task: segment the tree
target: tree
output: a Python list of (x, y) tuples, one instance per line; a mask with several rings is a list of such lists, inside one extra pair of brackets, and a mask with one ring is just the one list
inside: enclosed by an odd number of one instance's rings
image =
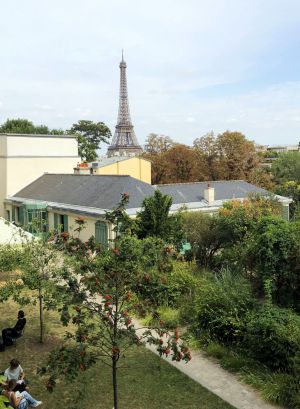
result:
[[(39, 308), (40, 342), (44, 343), (44, 310), (60, 308), (62, 321), (68, 312), (67, 291), (62, 291), (67, 279), (69, 287), (74, 286), (75, 280), (69, 274), (68, 269), (64, 267), (64, 262), (52, 244), (44, 240), (36, 240), (26, 243), (23, 248), (12, 250), (8, 247), (6, 249), (9, 255), (14, 257), (15, 261), (10, 260), (10, 265), (16, 267), (21, 270), (17, 281), (9, 279), (0, 291), (0, 297), (1, 303), (11, 297), (17, 302), (22, 305), (31, 304), (35, 305), (37, 303)], [(2, 249), (2, 260), (3, 258), (3, 253), (5, 249)]]
[(172, 148), (161, 154), (161, 160), (167, 164), (167, 169), (165, 174), (162, 183), (182, 183), (203, 180), (203, 169), (201, 169), (201, 164), (199, 167), (199, 162), (195, 151), (191, 148), (185, 145), (179, 144), (175, 144)]
[(165, 152), (174, 146), (174, 142), (173, 141), (170, 137), (153, 133), (149, 134), (146, 140), (145, 147), (145, 152), (148, 154), (159, 154), (163, 152)]
[(258, 166), (259, 158), (256, 152), (254, 142), (247, 140), (243, 134), (239, 132), (233, 132), (227, 131), (218, 135), (217, 142), (221, 171), (223, 174), (223, 178), (228, 180), (235, 179), (245, 179), (247, 180), (252, 171)]
[(164, 182), (166, 173), (168, 169), (168, 163), (164, 159), (162, 155), (163, 153), (168, 151), (172, 147), (174, 146), (174, 142), (170, 137), (151, 133), (146, 140), (145, 149), (141, 157), (151, 161), (152, 167), (152, 174), (151, 176), (152, 180), (152, 184), (158, 184)]
[(210, 132), (202, 137), (195, 140), (193, 144), (196, 153), (199, 161), (202, 163), (203, 171), (205, 175), (204, 180), (218, 180), (220, 176), (220, 172), (219, 153), (218, 149), (217, 140), (213, 132)]
[(278, 184), (282, 184), (289, 181), (293, 181), (300, 185), (300, 151), (298, 152), (289, 152), (281, 154), (277, 160), (273, 162), (271, 170), (275, 180)]
[[(41, 372), (49, 375), (47, 386), (48, 390), (52, 391), (58, 377), (64, 376), (71, 380), (87, 369), (98, 360), (112, 368), (112, 376), (114, 408), (118, 409), (118, 384), (117, 377), (120, 359), (124, 357), (128, 349), (134, 345), (140, 345), (144, 342), (155, 344), (160, 355), (170, 356), (177, 361), (183, 360), (188, 361), (192, 358), (186, 345), (178, 343), (178, 332), (171, 336), (163, 329), (157, 327), (155, 333), (145, 327), (139, 331), (136, 327), (131, 316), (138, 308), (138, 303), (133, 291), (137, 284), (147, 272), (147, 255), (142, 250), (142, 241), (132, 236), (125, 235), (117, 238), (113, 248), (104, 250), (99, 253), (93, 253), (87, 252), (77, 265), (80, 269), (80, 285), (74, 292), (74, 301), (81, 299), (81, 304), (74, 304), (74, 312), (72, 320), (76, 327), (76, 333), (67, 333), (67, 339), (64, 345), (50, 354), (47, 367), (41, 369)], [(122, 221), (123, 212), (119, 211), (108, 215), (110, 219), (115, 215), (114, 225), (119, 225)], [(122, 201), (124, 205), (129, 198), (123, 195)], [(153, 265), (151, 259), (149, 264)]]
[(47, 126), (44, 125), (36, 126), (30, 121), (26, 119), (7, 119), (5, 123), (0, 126), (0, 133), (7, 133), (28, 134), (49, 134), (49, 130)]
[(142, 209), (137, 215), (136, 219), (138, 238), (144, 238), (149, 236), (158, 237), (164, 240), (165, 242), (177, 245), (181, 244), (183, 237), (181, 222), (181, 214), (179, 213), (175, 215), (169, 215), (170, 210), (172, 203), (172, 199), (170, 196), (162, 194), (159, 190), (155, 190), (154, 195), (143, 200)]
[(249, 269), (255, 272), (259, 281), (261, 287), (266, 280), (271, 280), (273, 287), (273, 295), (276, 302), (287, 307), (295, 307), (299, 311), (300, 306), (299, 302), (300, 280), (300, 223), (290, 223), (280, 218), (270, 217), (262, 217), (257, 224), (249, 244), (245, 262)]
[(28, 134), (41, 134), (58, 135), (62, 135), (66, 132), (61, 129), (54, 129), (50, 130), (47, 125), (35, 125), (30, 121), (26, 119), (7, 119), (5, 123), (0, 126), (0, 133), (5, 133)]
[(300, 183), (298, 184), (294, 181), (287, 181), (282, 184), (278, 185), (276, 185), (274, 189), (275, 193), (284, 196), (291, 197), (293, 201), (290, 203), (289, 208), (290, 216), (290, 220), (300, 220)]
[(89, 120), (79, 120), (77, 124), (73, 124), (72, 128), (67, 132), (70, 134), (76, 134), (79, 147), (79, 154), (82, 160), (88, 162), (95, 161), (97, 157), (97, 149), (100, 149), (100, 142), (108, 143), (111, 136), (111, 132), (109, 128), (102, 122), (95, 123)]
[[(206, 172), (205, 179), (210, 180), (227, 179), (225, 180), (238, 179), (244, 179), (250, 181), (251, 177), (254, 181), (254, 176), (251, 172), (256, 172), (260, 159), (255, 149), (254, 143), (246, 139), (246, 138), (241, 132), (236, 132), (226, 131), (216, 137), (213, 132), (211, 132), (204, 136), (195, 140), (194, 143), (194, 148), (196, 151), (198, 156), (204, 163), (204, 172)], [(266, 183), (267, 175), (255, 174), (256, 180), (257, 182), (259, 175), (261, 180)]]

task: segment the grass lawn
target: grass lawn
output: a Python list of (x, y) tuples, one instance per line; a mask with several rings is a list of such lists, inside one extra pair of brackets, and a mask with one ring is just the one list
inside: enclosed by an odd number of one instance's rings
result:
[[(111, 374), (109, 368), (100, 363), (87, 371), (80, 374), (80, 378), (73, 383), (60, 382), (51, 395), (45, 388), (44, 381), (36, 372), (36, 368), (43, 365), (49, 352), (54, 346), (59, 344), (65, 331), (54, 312), (45, 313), (46, 331), (46, 342), (42, 346), (38, 341), (38, 306), (29, 306), (23, 308), (26, 314), (27, 322), (24, 336), (18, 340), (16, 346), (8, 347), (5, 352), (0, 352), (0, 371), (4, 371), (9, 365), (9, 361), (13, 358), (18, 358), (30, 383), (30, 391), (34, 397), (44, 402), (42, 409), (56, 409), (61, 407), (65, 409), (112, 409), (113, 405), (112, 397)], [(177, 409), (228, 409), (233, 407), (190, 379), (173, 367), (144, 348), (140, 348), (129, 351), (126, 358), (122, 362), (125, 368), (119, 370), (119, 403), (120, 409), (163, 409), (168, 408)], [(10, 301), (0, 305), (0, 328), (14, 325), (19, 306)]]

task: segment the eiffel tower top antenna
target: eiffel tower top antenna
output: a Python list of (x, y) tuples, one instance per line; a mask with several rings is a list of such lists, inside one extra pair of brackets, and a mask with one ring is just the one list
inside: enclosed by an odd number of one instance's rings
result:
[(129, 107), (127, 87), (126, 71), (127, 65), (124, 60), (123, 49), (122, 50), (122, 59), (119, 66), (120, 70), (120, 83), (119, 106), (118, 116), (117, 123), (113, 139), (111, 144), (108, 148), (108, 156), (133, 156), (142, 153), (142, 148), (138, 143), (137, 139), (135, 135), (134, 128), (131, 120)]

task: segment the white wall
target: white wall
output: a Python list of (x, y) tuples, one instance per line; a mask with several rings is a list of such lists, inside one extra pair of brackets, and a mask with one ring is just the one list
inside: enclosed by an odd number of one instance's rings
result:
[(76, 139), (72, 137), (48, 137), (29, 136), (7, 135), (7, 156), (32, 156), (49, 157), (53, 156), (64, 157), (78, 157), (78, 148)]
[(73, 173), (73, 169), (81, 159), (78, 156), (78, 145), (75, 137), (55, 136), (17, 135), (11, 134), (0, 134), (0, 216), (5, 217), (3, 203), (4, 199), (13, 195), (45, 173)]

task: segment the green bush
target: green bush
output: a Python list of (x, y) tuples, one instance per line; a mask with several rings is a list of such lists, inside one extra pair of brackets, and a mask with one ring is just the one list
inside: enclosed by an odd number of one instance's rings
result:
[(245, 317), (254, 306), (255, 302), (251, 290), (249, 282), (241, 276), (232, 274), (229, 270), (223, 270), (222, 272), (210, 278), (204, 278), (196, 291), (194, 316), (195, 320), (194, 325), (208, 332), (211, 338), (219, 340), (226, 343), (233, 343), (241, 341), (244, 335), (245, 326), (244, 323)]
[(180, 314), (178, 309), (176, 309), (166, 306), (162, 306), (157, 309), (157, 310), (160, 320), (164, 322), (164, 325), (166, 328), (173, 329), (179, 326), (180, 322)]
[(161, 272), (153, 269), (147, 274), (142, 275), (134, 290), (137, 294), (139, 298), (148, 304), (150, 304), (155, 307), (166, 305), (170, 307), (179, 307), (183, 303), (189, 302), (190, 304), (197, 283), (197, 279), (194, 275), (190, 264), (183, 262), (179, 262), (175, 261), (172, 265), (171, 271)]
[(295, 372), (298, 365), (299, 370), (300, 354), (300, 317), (290, 310), (280, 308), (276, 306), (268, 304), (249, 314), (246, 320), (246, 329), (244, 341), (244, 345), (253, 357), (271, 368), (291, 372)]
[(10, 272), (18, 268), (20, 265), (22, 259), (23, 251), (21, 247), (8, 245), (0, 245), (0, 272)]

